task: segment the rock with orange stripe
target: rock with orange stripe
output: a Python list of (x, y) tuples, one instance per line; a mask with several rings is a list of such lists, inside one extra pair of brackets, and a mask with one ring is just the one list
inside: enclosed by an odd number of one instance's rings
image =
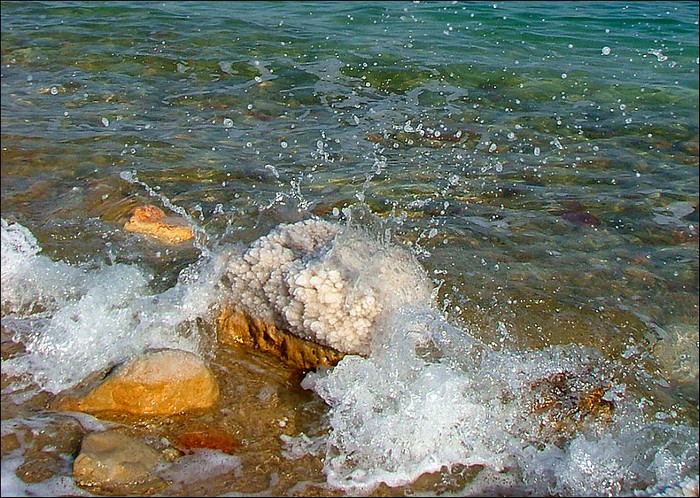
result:
[(136, 207), (131, 217), (124, 227), (128, 231), (135, 232), (151, 236), (163, 242), (170, 244), (177, 244), (193, 238), (193, 233), (192, 228), (181, 218), (166, 215), (164, 211), (156, 206), (150, 205)]

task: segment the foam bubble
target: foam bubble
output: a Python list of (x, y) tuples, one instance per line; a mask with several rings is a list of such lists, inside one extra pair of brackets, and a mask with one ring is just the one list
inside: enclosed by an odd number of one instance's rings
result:
[(189, 484), (213, 478), (219, 475), (233, 473), (237, 476), (241, 476), (241, 459), (237, 456), (228, 454), (219, 450), (198, 448), (193, 450), (191, 454), (184, 455), (178, 458), (173, 464), (163, 466), (155, 471), (161, 478), (174, 483), (167, 488), (168, 492), (173, 492), (180, 490), (185, 482)]

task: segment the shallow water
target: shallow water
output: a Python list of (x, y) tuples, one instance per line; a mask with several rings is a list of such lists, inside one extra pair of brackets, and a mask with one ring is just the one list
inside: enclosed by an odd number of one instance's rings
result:
[[(10, 343), (43, 344), (42, 354), (27, 355), (33, 382), (53, 394), (92, 372), (153, 345), (182, 347), (215, 358), (210, 332), (200, 319), (216, 297), (213, 282), (222, 270), (212, 263), (230, 244), (249, 244), (281, 224), (313, 218), (344, 224), (348, 213), (365, 204), (397, 243), (411, 250), (435, 285), (433, 313), (492, 351), (491, 366), (515, 365), (543, 379), (576, 357), (601, 356), (600, 376), (579, 381), (589, 387), (603, 380), (628, 394), (611, 429), (592, 442), (574, 434), (559, 456), (541, 450), (534, 469), (522, 469), (529, 452), (516, 446), (532, 436), (503, 428), (516, 406), (490, 404), (489, 389), (521, 393), (524, 386), (489, 376), (481, 364), (433, 374), (446, 386), (479, 385), (483, 395), (446, 404), (467, 419), (472, 404), (495, 414), (482, 450), (462, 455), (463, 439), (447, 436), (455, 452), (434, 456), (436, 464), (477, 464), (497, 469), (493, 440), (500, 440), (520, 474), (499, 491), (625, 493), (698, 473), (698, 8), (696, 3), (536, 3), (440, 3), (398, 2), (274, 3), (6, 2), (2, 6), (2, 219), (28, 228), (41, 251), (37, 260), (27, 242), (15, 254), (4, 246), (9, 228), (3, 225), (3, 429), (41, 406), (41, 397), (21, 396), (7, 379), (6, 359), (21, 356)], [(348, 365), (325, 379), (310, 377), (279, 413), (299, 402), (320, 403), (319, 394), (331, 407), (332, 442), (342, 456), (346, 436), (359, 437), (353, 419), (389, 432), (392, 418), (408, 417), (402, 398), (375, 417), (349, 410), (339, 392), (351, 393), (364, 382)], [(150, 202), (185, 217), (195, 228), (195, 242), (165, 247), (122, 230), (132, 207)], [(560, 463), (595, 447), (598, 462), (640, 448), (668, 459), (667, 471), (645, 469), (625, 478), (616, 469), (597, 467), (587, 479), (582, 468)], [(371, 476), (387, 470), (386, 482), (398, 482), (420, 471), (418, 444), (408, 450), (404, 468), (375, 456), (392, 449), (386, 439), (355, 462)], [(294, 483), (335, 481), (344, 470), (308, 456), (275, 491), (292, 494)], [(446, 477), (399, 492), (478, 492), (477, 477)], [(374, 369), (380, 386), (363, 385), (380, 399), (388, 394), (380, 380), (398, 375), (379, 363), (380, 355), (361, 366)], [(669, 425), (666, 434), (633, 441), (628, 428), (654, 422)], [(402, 384), (410, 399), (425, 400), (433, 386), (421, 376)], [(536, 477), (554, 459), (573, 476), (572, 482)], [(325, 416), (313, 410), (306, 431), (325, 431)], [(408, 315), (388, 329), (410, 329), (417, 318)], [(277, 366), (262, 368), (269, 382), (286, 371)], [(410, 353), (393, 352), (410, 365), (425, 360)], [(286, 461), (279, 442), (269, 443), (278, 461)], [(424, 416), (435, 423), (444, 415), (426, 410)], [(372, 479), (354, 475), (360, 490)], [(271, 442), (280, 435), (271, 431), (260, 438)], [(8, 400), (21, 401), (18, 408), (5, 408)], [(416, 434), (431, 423), (413, 425)], [(245, 462), (240, 473), (254, 475)]]

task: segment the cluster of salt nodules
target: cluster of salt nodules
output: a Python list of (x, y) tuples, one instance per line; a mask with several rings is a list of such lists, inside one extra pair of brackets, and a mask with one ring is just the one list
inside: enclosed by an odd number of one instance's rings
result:
[(250, 316), (263, 319), (300, 337), (345, 353), (368, 354), (374, 324), (381, 314), (410, 302), (428, 300), (431, 292), (431, 282), (409, 252), (396, 245), (388, 243), (370, 230), (354, 225), (344, 227), (321, 220), (307, 220), (298, 223), (281, 225), (257, 240), (230, 260), (224, 279), (230, 290), (235, 305)]

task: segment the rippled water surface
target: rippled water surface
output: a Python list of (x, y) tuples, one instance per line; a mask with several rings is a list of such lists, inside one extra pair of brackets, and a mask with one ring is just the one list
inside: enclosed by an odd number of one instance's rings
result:
[[(153, 275), (148, 292), (162, 292), (174, 285), (180, 272), (205, 254), (229, 244), (249, 243), (280, 224), (312, 218), (344, 222), (344, 208), (363, 206), (388, 223), (395, 241), (411, 249), (434, 282), (438, 306), (452, 324), (499, 352), (529, 351), (557, 345), (589, 345), (624, 371), (626, 386), (641, 402), (648, 417), (698, 431), (698, 4), (693, 2), (161, 2), (2, 2), (2, 219), (30, 229), (47, 257), (79, 267), (132, 264)], [(121, 230), (133, 206), (151, 202), (184, 216), (196, 227), (194, 244), (159, 249)], [(691, 457), (681, 474), (698, 476), (697, 442), (688, 440)], [(11, 313), (3, 299), (3, 344), (9, 343)], [(630, 492), (626, 485), (606, 491)]]

